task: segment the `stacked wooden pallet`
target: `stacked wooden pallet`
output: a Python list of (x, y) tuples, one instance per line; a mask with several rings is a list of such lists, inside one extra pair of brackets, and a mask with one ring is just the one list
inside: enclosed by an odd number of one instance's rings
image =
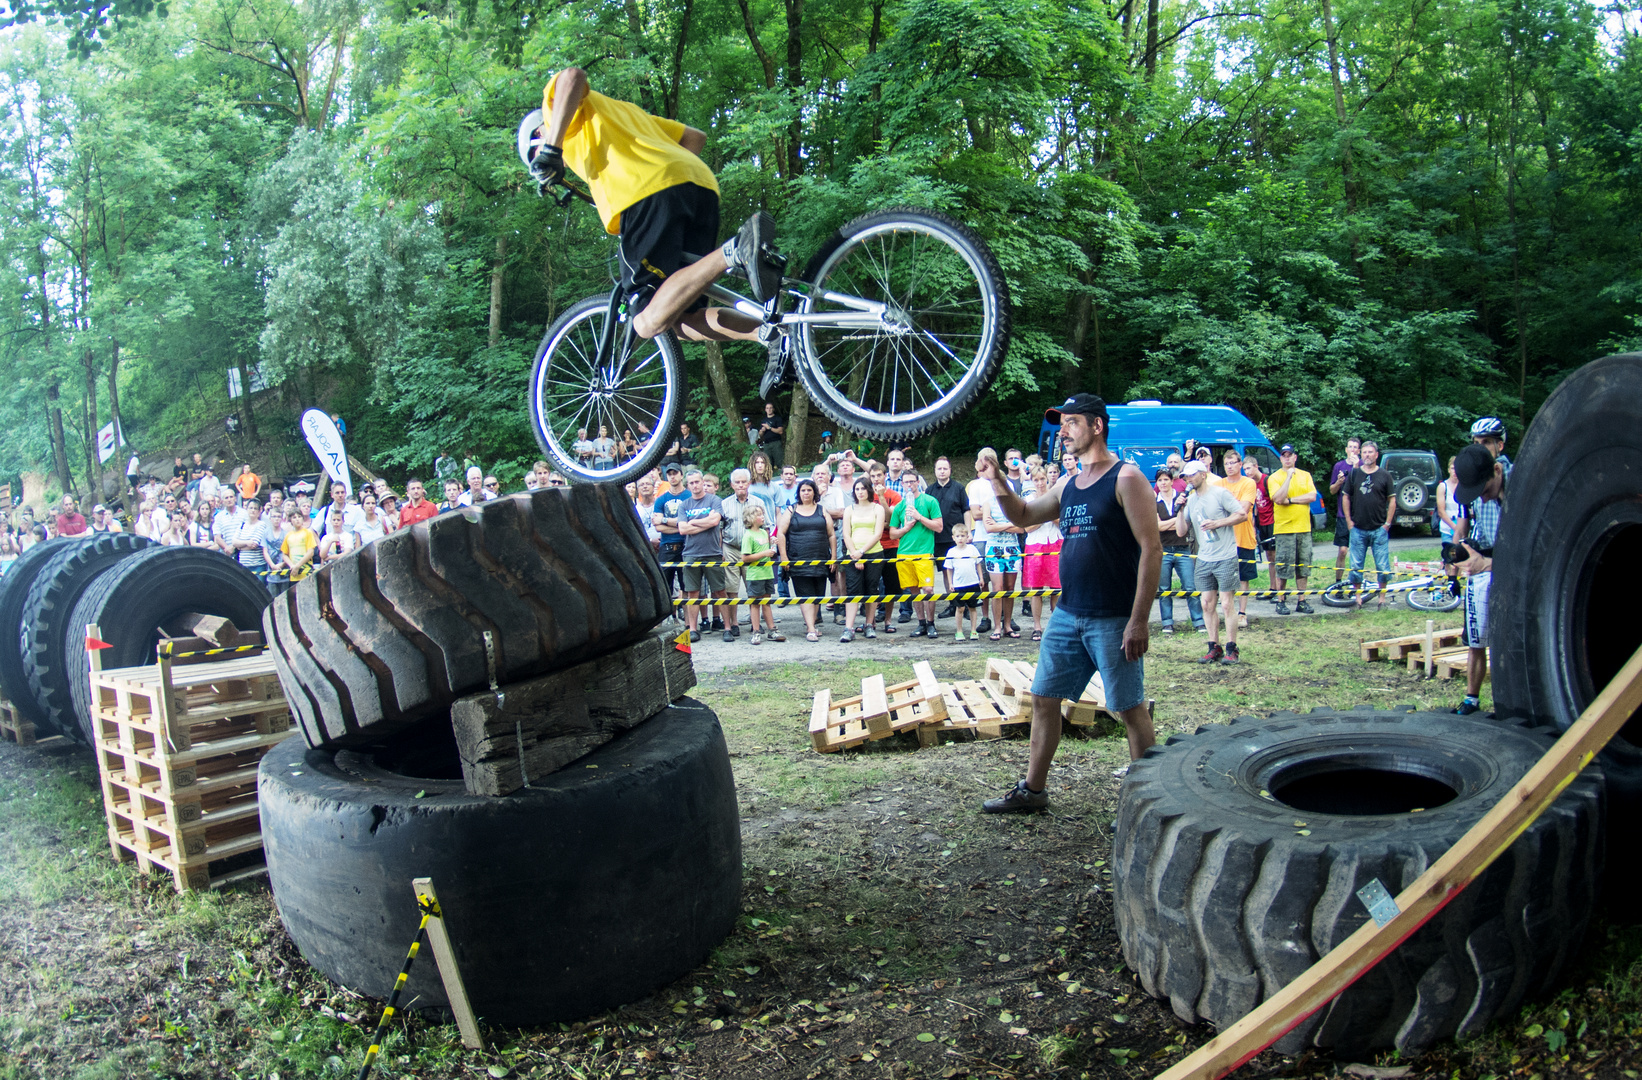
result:
[(33, 722), (20, 714), (8, 699), (0, 697), (0, 736), (22, 746), (29, 746), (52, 743), (62, 740), (61, 736), (53, 735), (42, 738), (37, 737)]
[[(1433, 667), (1438, 680), (1450, 680), (1457, 676), (1463, 678), (1468, 671), (1469, 659), (1469, 649), (1462, 646), (1453, 648), (1437, 648), (1433, 653)], [(1414, 650), (1407, 655), (1408, 670), (1412, 672), (1420, 672), (1426, 669), (1426, 659), (1422, 650)], [(1486, 665), (1483, 679), (1488, 677)]]
[(171, 873), (178, 891), (216, 887), (265, 871), (261, 865), (225, 866), (224, 861), (261, 852), (262, 843), (257, 802), (257, 771), (261, 757), (294, 733), (287, 705), (269, 655), (239, 656), (214, 662), (178, 665), (164, 654), (155, 665), (103, 670), (96, 650), (91, 652), (92, 721), (111, 847), (117, 860), (134, 858), (144, 874), (157, 868)]
[[(921, 746), (936, 746), (942, 733), (970, 732), (976, 740), (1000, 738), (1006, 725), (1031, 723), (1033, 711), (1031, 688), (1035, 665), (1001, 658), (989, 658), (983, 679), (941, 682), (926, 661), (914, 665), (915, 680), (887, 686), (882, 673), (863, 680), (861, 695), (834, 701), (828, 688), (815, 692), (809, 730), (815, 751), (833, 752), (905, 731), (915, 731)], [(1121, 720), (1107, 708), (1100, 678), (1097, 673), (1078, 700), (1061, 702), (1062, 717), (1071, 724), (1121, 730)]]
[[(1412, 653), (1419, 653), (1425, 647), (1426, 635), (1422, 633), (1388, 639), (1361, 642), (1361, 657), (1364, 661), (1371, 662), (1384, 659), (1394, 661), (1403, 661)], [(1460, 645), (1463, 639), (1463, 630), (1459, 628), (1435, 631), (1431, 634), (1436, 649), (1451, 649)]]

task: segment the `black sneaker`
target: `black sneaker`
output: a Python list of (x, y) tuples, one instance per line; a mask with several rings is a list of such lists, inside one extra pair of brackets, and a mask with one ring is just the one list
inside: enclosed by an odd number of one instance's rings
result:
[(1240, 657), (1238, 647), (1234, 641), (1225, 646), (1224, 654), (1220, 661), (1224, 665), (1233, 665), (1240, 662)]
[(1026, 781), (1022, 779), (1002, 796), (984, 801), (982, 805), (983, 813), (1017, 813), (1047, 810), (1049, 802), (1046, 790), (1033, 792), (1026, 786)]
[(697, 630), (692, 630), (689, 635), (690, 641), (694, 643), (701, 641), (701, 633)]
[(739, 638), (741, 635), (741, 631), (739, 623), (738, 623), (731, 628), (731, 632), (734, 637)]
[(725, 630), (725, 626), (721, 617), (716, 616), (712, 618), (710, 629), (716, 632)]
[(944, 619), (953, 617), (955, 613), (955, 605), (950, 603), (936, 615), (936, 619)]
[(1197, 662), (1203, 664), (1216, 663), (1221, 662), (1225, 654), (1220, 644), (1216, 642), (1211, 642), (1205, 655), (1199, 658)]
[(903, 624), (910, 622), (912, 619), (912, 614), (908, 611), (904, 611), (904, 610), (899, 613), (897, 620), (898, 623)]
[(992, 628), (992, 624), (990, 618), (982, 618), (980, 622), (975, 628), (975, 632), (983, 634), (989, 632)]
[(775, 327), (765, 326), (759, 329), (760, 336), (769, 335), (765, 342), (767, 350), (767, 359), (766, 368), (760, 383), (760, 398), (768, 399), (776, 394), (791, 381), (787, 352), (788, 346), (788, 335)]
[(1452, 713), (1456, 715), (1470, 715), (1480, 711), (1480, 705), (1479, 703), (1466, 700), (1462, 700), (1459, 706), (1453, 709)]
[(776, 224), (772, 216), (764, 211), (759, 211), (748, 218), (741, 227), (736, 237), (724, 245), (723, 252), (731, 271), (747, 278), (756, 301), (761, 304), (767, 303), (779, 290), (781, 277), (780, 270), (767, 255), (772, 252)]
[(731, 630), (725, 630), (722, 635), (723, 642), (732, 643), (736, 640), (736, 636)]
[(1275, 614), (1280, 615), (1290, 615), (1290, 609), (1286, 602), (1279, 600), (1275, 606)]
[(1314, 614), (1314, 609), (1306, 601), (1302, 600), (1296, 604), (1296, 612), (1303, 614)]

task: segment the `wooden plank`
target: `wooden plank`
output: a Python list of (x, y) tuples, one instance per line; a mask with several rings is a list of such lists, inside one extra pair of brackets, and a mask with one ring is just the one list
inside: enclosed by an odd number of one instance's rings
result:
[[(229, 647), (237, 644), (239, 632), (231, 620), (218, 616), (195, 613), (185, 613), (163, 624), (161, 628), (166, 637), (173, 639), (193, 637), (209, 642), (212, 647)], [(175, 651), (183, 650), (174, 646)]]
[(913, 666), (915, 677), (918, 683), (922, 697), (929, 701), (939, 701), (942, 697), (942, 690), (940, 682), (936, 678), (928, 661), (918, 661)]
[(869, 732), (889, 732), (891, 725), (884, 676), (879, 673), (862, 680), (861, 711), (861, 721)]
[(831, 690), (823, 687), (814, 694), (809, 729), (813, 750), (824, 751), (830, 749), (828, 742), (828, 717), (831, 710)]
[(412, 883), (419, 901), (430, 904), (438, 914), (427, 923), (427, 932), (451, 1009), (457, 1021), (464, 1045), (471, 1049), (483, 1050), (484, 1044), (451, 946), (443, 909), (439, 905), (431, 878), (416, 878)]
[(1506, 795), (1422, 875), (1395, 899), (1401, 912), (1382, 926), (1369, 921), (1271, 998), (1164, 1073), (1156, 1080), (1218, 1080), (1262, 1051), (1336, 997), (1444, 907), (1503, 853), (1616, 734), (1642, 705), (1642, 652), (1640, 648), (1584, 713)]
[(665, 632), (572, 668), (459, 699), (450, 710), (468, 793), (502, 796), (524, 788), (529, 780), (552, 773), (668, 707), (697, 683), (690, 656), (674, 647), (673, 635)]

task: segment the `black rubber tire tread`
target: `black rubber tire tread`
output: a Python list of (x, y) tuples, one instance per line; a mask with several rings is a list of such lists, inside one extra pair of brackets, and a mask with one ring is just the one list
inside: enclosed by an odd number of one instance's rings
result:
[(24, 670), (31, 691), (51, 730), (78, 742), (84, 734), (76, 718), (71, 682), (85, 678), (84, 672), (66, 666), (66, 641), (75, 631), (69, 621), (75, 603), (96, 578), (136, 552), (156, 545), (149, 538), (123, 534), (100, 534), (61, 550), (42, 570), (31, 584), (25, 604), (21, 642)]
[[(1116, 919), (1125, 959), (1151, 995), (1168, 999), (1176, 1015), (1189, 1022), (1207, 1020), (1223, 1030), (1293, 980), (1369, 918), (1355, 891), (1377, 877), (1394, 896), (1414, 881), (1529, 770), (1555, 738), (1550, 729), (1444, 714), (1362, 710), (1239, 719), (1172, 738), (1132, 764), (1121, 791), (1114, 849)], [(1599, 770), (1589, 767), (1477, 881), (1342, 995), (1275, 1045), (1290, 1056), (1308, 1046), (1331, 1047), (1342, 1060), (1393, 1047), (1410, 1056), (1445, 1038), (1468, 1036), (1550, 990), (1577, 954), (1595, 899), (1602, 861), (1603, 787)], [(1376, 753), (1414, 769), (1463, 777), (1457, 798), (1419, 813), (1348, 816), (1297, 810), (1271, 799), (1263, 787), (1279, 770), (1331, 757), (1359, 761)]]
[(31, 693), (22, 657), (22, 623), (29, 589), (38, 574), (60, 552), (73, 545), (73, 539), (61, 538), (35, 544), (21, 554), (0, 578), (0, 688), (21, 717), (41, 727), (49, 727), (46, 716)]
[(1320, 591), (1318, 597), (1319, 601), (1327, 606), (1338, 608), (1354, 607), (1363, 587), (1372, 588), (1366, 573), (1363, 585), (1354, 589), (1346, 579), (1332, 584)]
[[(257, 627), (270, 598), (262, 579), (225, 554), (202, 548), (166, 546), (150, 547), (129, 556), (91, 581), (72, 610), (64, 652), (65, 670), (87, 673), (89, 663), (83, 631), (86, 625), (95, 623), (110, 648), (102, 650), (101, 659), (104, 668), (136, 666), (155, 662), (160, 625), (188, 612), (224, 617), (243, 629)], [(71, 679), (75, 718), (87, 743), (95, 741), (90, 715), (89, 679)]]
[[(537, 386), (548, 349), (570, 324), (591, 317), (600, 317), (608, 310), (609, 294), (586, 297), (570, 307), (548, 328), (537, 348), (532, 367), (528, 395), (528, 406), (533, 434), (546, 459), (572, 483), (625, 483), (636, 480), (659, 465), (675, 437), (683, 412), (686, 389), (682, 350), (675, 334), (669, 331), (654, 339), (670, 369), (673, 391), (664, 397), (661, 413), (652, 426), (652, 437), (636, 457), (609, 470), (592, 472), (546, 436)], [(613, 438), (620, 432), (612, 431)]]
[[(261, 763), (259, 791), (262, 832), (270, 882), (285, 927), (307, 961), (334, 981), (371, 997), (386, 998), (417, 927), (417, 911), (407, 900), (411, 878), (429, 876), (436, 884), (467, 991), (479, 1018), (491, 1023), (526, 1025), (571, 1021), (645, 996), (698, 966), (732, 929), (740, 906), (741, 849), (738, 805), (725, 740), (713, 711), (687, 698), (574, 763), (507, 797), (470, 796), (459, 781), (410, 779), (371, 766), (373, 756), (354, 750), (275, 748)], [(417, 1008), (441, 1008), (447, 1001), (434, 963), (416, 963), (402, 1000)]]
[(484, 634), (493, 634), (496, 682), (503, 685), (570, 666), (638, 640), (671, 613), (671, 595), (623, 488), (613, 484), (584, 484), (505, 498), (446, 514), (393, 534), (329, 564), (286, 592), (271, 605), (263, 623), (293, 714), (311, 746), (344, 746), (379, 740), (449, 706), (456, 698), (492, 685)]
[(969, 248), (987, 275), (996, 298), (996, 331), (992, 348), (981, 361), (981, 373), (933, 417), (909, 422), (887, 422), (843, 413), (828, 400), (829, 394), (804, 356), (794, 356), (791, 361), (813, 404), (833, 421), (846, 428), (876, 439), (913, 439), (942, 429), (959, 417), (991, 386), (1007, 357), (1012, 335), (1012, 311), (1008, 282), (990, 249), (974, 230), (943, 212), (913, 207), (895, 207), (869, 213), (849, 221), (829, 236), (807, 265), (803, 278), (812, 284), (836, 250), (858, 232), (887, 223), (907, 221), (927, 224), (949, 232)]
[[(1633, 572), (1642, 534), (1642, 426), (1637, 423), (1638, 402), (1642, 400), (1642, 352), (1596, 359), (1567, 377), (1544, 402), (1515, 455), (1494, 552), (1489, 604), (1492, 694), (1498, 714), (1524, 716), (1566, 731), (1642, 641), (1642, 630), (1624, 597), (1634, 594)], [(1642, 826), (1642, 714), (1637, 714), (1598, 756), (1609, 788), (1611, 838), (1623, 844)], [(1623, 539), (1624, 552), (1606, 554), (1613, 539)], [(1614, 871), (1630, 869), (1615, 859)]]

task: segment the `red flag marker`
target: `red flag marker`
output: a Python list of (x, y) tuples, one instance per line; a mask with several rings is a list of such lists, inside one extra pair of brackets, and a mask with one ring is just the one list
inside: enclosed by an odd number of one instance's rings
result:
[(688, 654), (692, 653), (689, 630), (684, 630), (675, 639), (675, 646), (678, 650)]
[(86, 638), (86, 648), (91, 651), (110, 648), (112, 644), (89, 635)]

